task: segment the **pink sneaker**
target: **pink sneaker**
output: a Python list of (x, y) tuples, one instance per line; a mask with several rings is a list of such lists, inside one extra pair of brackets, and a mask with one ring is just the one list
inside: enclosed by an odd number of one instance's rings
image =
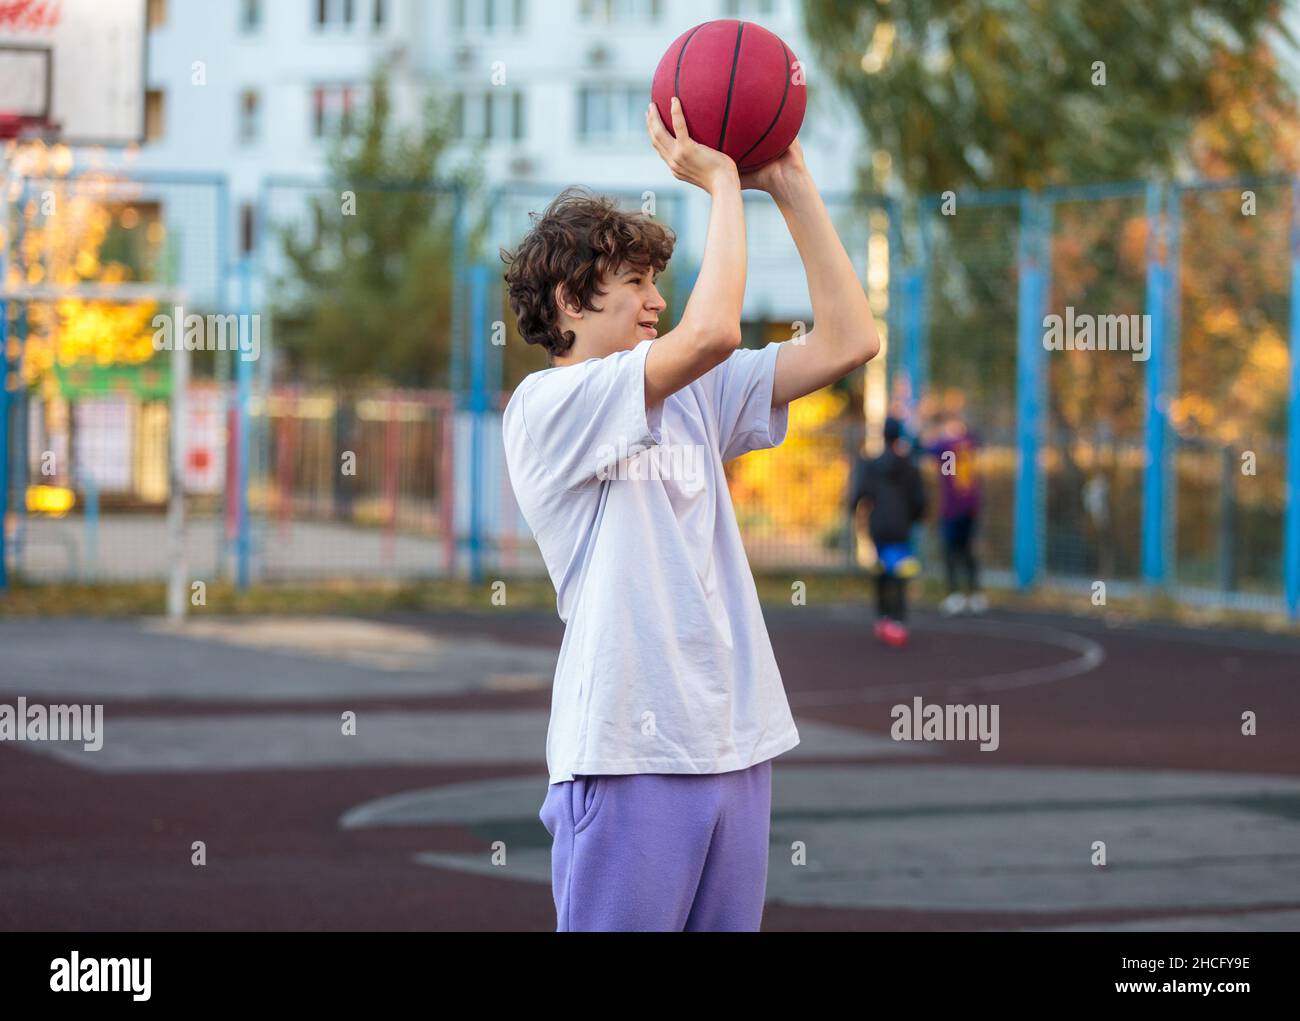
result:
[(908, 641), (908, 633), (906, 627), (900, 622), (890, 620), (884, 622), (885, 626), (882, 638), (888, 644), (894, 647), (902, 647)]

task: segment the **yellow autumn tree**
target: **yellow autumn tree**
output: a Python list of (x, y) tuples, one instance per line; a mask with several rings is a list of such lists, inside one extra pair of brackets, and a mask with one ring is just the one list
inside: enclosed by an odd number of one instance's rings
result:
[(779, 447), (751, 453), (728, 464), (727, 473), (738, 522), (748, 538), (782, 546), (788, 551), (825, 549), (845, 520), (844, 504), (850, 466), (842, 441), (842, 421), (848, 405), (847, 394), (826, 388), (790, 404), (787, 437)]
[[(101, 196), (108, 189), (89, 177), (67, 178), (70, 161), (58, 146), (52, 152), (35, 143), (21, 154), (20, 172), (41, 185), (38, 191), (28, 186), (17, 219), (17, 238), (4, 240), (9, 250), (6, 287), (20, 291), (25, 287), (66, 288), (88, 283), (109, 287), (131, 280), (130, 267), (101, 255), (116, 212)], [(22, 355), (23, 381), (29, 385), (54, 388), (54, 366), (141, 364), (155, 357), (152, 324), (157, 304), (149, 300), (116, 301), (68, 296), (27, 302), (27, 335)], [(25, 193), (15, 184), (10, 197), (17, 199)], [(129, 206), (115, 215), (130, 217), (134, 211)]]

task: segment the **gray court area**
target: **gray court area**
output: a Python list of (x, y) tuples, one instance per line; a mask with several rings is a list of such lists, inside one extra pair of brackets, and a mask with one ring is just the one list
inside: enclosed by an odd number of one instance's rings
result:
[[(534, 772), (544, 751), (548, 714), (543, 710), (463, 711), (447, 712), (363, 710), (356, 715), (356, 734), (344, 734), (341, 714), (306, 713), (208, 717), (133, 717), (105, 710), (103, 748), (89, 752), (76, 742), (40, 742), (26, 748), (83, 768), (107, 772), (219, 772), (397, 765), (516, 765)], [(784, 761), (871, 755), (926, 757), (935, 753), (932, 748), (896, 744), (890, 739), (863, 734), (853, 729), (808, 721), (800, 726), (801, 744), (783, 757)], [(534, 782), (546, 783), (544, 770)]]
[(0, 693), (100, 700), (327, 701), (350, 697), (450, 695), (488, 690), (512, 690), (549, 687), (555, 664), (554, 651), (472, 637), (443, 637), (393, 625), (334, 618), (248, 617), (224, 619), (204, 618), (174, 626), (163, 620), (44, 620), (0, 619)]
[[(162, 620), (0, 620), (0, 701), (105, 703), (103, 748), (92, 752), (73, 742), (27, 742), (2, 750), (73, 771), (93, 782), (228, 783), (233, 790), (272, 779), (318, 808), (329, 801), (328, 783), (315, 784), (313, 770), (371, 774), (385, 782), (320, 817), (337, 834), (404, 835), (391, 852), (395, 864), (536, 887), (544, 896), (550, 875), (550, 841), (537, 816), (546, 790), (544, 748), (555, 647), (485, 634), (466, 623), (424, 627), (389, 620), (269, 616), (256, 618), (196, 618), (177, 626)], [(1294, 928), (1300, 915), (1300, 778), (1251, 772), (1016, 763), (953, 760), (950, 745), (895, 742), (851, 711), (865, 689), (850, 688), (833, 711), (834, 682), (787, 654), (785, 671), (802, 742), (775, 763), (768, 892), (772, 905), (853, 910), (1061, 916), (1100, 911), (1129, 913), (1122, 921), (1043, 923), (1041, 927), (1212, 929)], [(981, 662), (980, 630), (1028, 650), (1027, 625), (932, 623), (934, 639), (961, 634), (964, 665), (910, 684), (997, 691), (997, 699), (1051, 700), (1067, 687), (1102, 683), (1122, 645), (1100, 654), (1109, 638), (1041, 627), (1037, 645), (1056, 650), (1048, 666), (990, 672)], [(438, 840), (446, 832), (471, 833), (476, 849), (505, 842), (510, 867), (498, 868), (488, 852)], [(435, 781), (381, 772), (394, 766), (462, 770)], [(773, 615), (774, 642), (782, 649), (804, 631)], [(341, 714), (355, 707), (356, 734), (343, 733)], [(882, 682), (877, 697), (902, 696), (904, 689)], [(1092, 862), (1097, 841), (1105, 843), (1106, 866)], [(1130, 916), (1151, 911), (1150, 926)], [(1194, 636), (1186, 646), (1203, 659)]]
[[(132, 715), (130, 703), (162, 700), (245, 703), (369, 700), (379, 696), (407, 698), (549, 691), (558, 655), (554, 649), (500, 642), (481, 637), (440, 635), (390, 623), (344, 618), (262, 617), (197, 619), (174, 625), (164, 620), (52, 622), (0, 621), (0, 643), (6, 650), (0, 693), (15, 698), (106, 702), (104, 747), (89, 752), (76, 742), (42, 742), (25, 745), (26, 750), (100, 772), (214, 772), (389, 765), (471, 765), (514, 764), (535, 769), (543, 761), (548, 709), (465, 710), (385, 709), (168, 715)], [(790, 754), (794, 759), (876, 755), (925, 757), (935, 753), (929, 746), (901, 744), (851, 728), (810, 720), (800, 725), (802, 744)], [(342, 712), (355, 712), (355, 733), (344, 733)]]
[[(1286, 778), (1149, 771), (891, 765), (810, 767), (782, 760), (774, 771), (768, 903), (872, 909), (1062, 912), (1107, 909), (1231, 908), (1269, 902), (1300, 890), (1300, 781)], [(520, 843), (539, 807), (537, 783), (523, 780), (456, 784), (380, 800), (353, 809), (340, 822), (350, 828), (458, 823), (472, 827), (487, 840), (506, 840), (512, 851), (511, 868), (502, 873), (486, 855), (420, 852), (414, 858), (428, 866), (549, 884), (549, 849), (545, 842)], [(1106, 867), (1092, 864), (1095, 841), (1106, 844)]]

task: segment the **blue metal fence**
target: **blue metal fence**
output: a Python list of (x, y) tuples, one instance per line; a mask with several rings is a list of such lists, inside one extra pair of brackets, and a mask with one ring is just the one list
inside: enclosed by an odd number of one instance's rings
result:
[[(1188, 601), (1263, 609), (1284, 607), (1294, 619), (1300, 614), (1300, 504), (1295, 487), (1300, 461), (1300, 225), (1300, 183), (1289, 178), (1263, 177), (1183, 184), (1137, 183), (928, 198), (921, 203), (920, 256), (898, 265), (902, 352), (893, 351), (919, 390), (957, 386), (971, 397), (967, 412), (995, 447), (1010, 440), (1016, 453), (1010, 559), (1014, 582), (1023, 589), (1043, 580), (1079, 585), (1097, 557), (1064, 555), (1061, 546), (1084, 541), (1059, 518), (1069, 487), (1060, 476), (1061, 455), (1083, 442), (1095, 467), (1100, 456), (1111, 479), (1110, 532), (1091, 541), (1111, 544), (1107, 581), (1136, 581)], [(1059, 432), (1048, 413), (1066, 381), (1053, 376), (1054, 356), (1044, 348), (1044, 316), (1089, 298), (1103, 302), (1093, 313), (1125, 314), (1140, 306), (1149, 327), (1149, 355), (1140, 369), (1107, 362), (1106, 374), (1141, 414), (1140, 423), (1126, 412), (1097, 425), (1101, 442)], [(1185, 351), (1188, 304), (1201, 319), (1215, 312), (1237, 325), (1234, 341), (1246, 355), (1271, 331), (1285, 336), (1287, 391), (1284, 422), (1262, 409), (1246, 435), (1226, 439), (1173, 418), (1181, 405), (1214, 404), (1182, 371), (1186, 358), (1201, 358), (1208, 343), (1200, 326), (1195, 353)], [(1140, 277), (1128, 251), (1112, 258), (1079, 252), (1079, 209), (1093, 223), (1113, 214), (1115, 231), (1105, 241), (1117, 249), (1139, 238), (1145, 247)], [(1128, 570), (1132, 527), (1114, 513), (1137, 506), (1137, 579)], [(1016, 331), (987, 349), (982, 334), (1001, 330), (1013, 296)], [(998, 429), (1007, 405), (1006, 379), (1014, 378), (1015, 436)], [(1234, 456), (1258, 458), (1259, 474), (1243, 485)], [(1061, 281), (1080, 276), (1080, 265), (1092, 275), (1110, 274), (1107, 287)], [(1230, 208), (1248, 193), (1261, 204), (1247, 215)], [(1216, 495), (1215, 524), (1204, 525), (1206, 495)], [(1210, 193), (1224, 194), (1223, 209), (1198, 208)], [(1131, 461), (1140, 457), (1140, 494), (1133, 492)], [(1270, 267), (1286, 264), (1287, 280), (1272, 281)], [(1002, 550), (985, 546), (991, 563), (998, 567)], [(1237, 257), (1217, 263), (1230, 240)], [(1214, 475), (1197, 490), (1194, 479), (1208, 471)]]
[[(911, 207), (883, 197), (844, 200), (841, 211), (864, 206), (884, 214), (889, 247), (888, 301), (884, 309), (890, 373), (907, 377), (915, 394), (955, 389), (967, 395), (966, 414), (984, 440), (986, 513), (982, 551), (993, 576), (1025, 589), (1045, 581), (1078, 585), (1092, 578), (1159, 589), (1192, 601), (1300, 611), (1300, 231), (1300, 179), (1260, 178), (1186, 184), (1144, 183), (926, 197)], [(402, 461), (413, 448), (389, 421), (383, 456), (398, 459), (383, 483), (390, 527), (402, 527), (397, 505), (434, 492), (434, 506), (409, 518), (443, 523), (426, 534), (450, 552), (437, 571), (462, 573), (476, 581), (510, 566), (502, 551), (529, 544), (510, 498), (499, 451), (499, 414), (506, 393), (528, 364), (502, 348), (500, 324), (508, 322), (496, 249), (514, 242), (558, 188), (509, 186), (487, 195), (487, 243), (472, 251), (470, 209), (457, 186), (433, 185), (454, 197), (455, 208), (446, 422), (438, 394), (424, 396), (414, 420), (436, 424), (444, 453), (438, 465), (424, 452), (419, 466)], [(275, 178), (258, 189), (258, 247), (239, 261), (231, 255), (229, 186), (221, 176), (136, 173), (124, 184), (174, 210), (184, 189), (207, 189), (215, 212), (202, 230), (176, 233), (173, 268), (180, 282), (210, 288), (215, 302), (248, 315), (268, 307), (275, 274), (272, 230), (286, 196), (293, 202), (327, 182)], [(257, 568), (268, 507), (249, 493), (277, 476), (292, 490), (297, 471), (273, 463), (287, 448), (271, 436), (272, 367), (232, 358), (219, 369), (218, 382), (229, 383), (231, 498), (222, 500), (218, 560), (229, 563), (240, 587), (268, 575)], [(1266, 407), (1248, 430), (1229, 437), (1189, 427), (1186, 404), (1232, 403), (1233, 395), (1211, 393), (1182, 371), (1208, 344), (1204, 319), (1216, 311), (1237, 330), (1239, 360), (1246, 369), (1256, 332), (1285, 340), (1285, 401), (1279, 417)], [(1150, 344), (1146, 362), (1070, 363), (1044, 346), (1044, 318), (1069, 306), (1107, 315), (1145, 314)], [(15, 559), (4, 547), (29, 482), (28, 454), (9, 429), (24, 398), (15, 360), (22, 346), (8, 341), (0, 412), (0, 521), (0, 587)], [(674, 192), (657, 196), (658, 214), (679, 236), (671, 303), (679, 316), (696, 266), (690, 203)], [(788, 540), (770, 557), (755, 534), (752, 553), (759, 568), (809, 566), (808, 544)], [(1228, 201), (1246, 190), (1257, 194), (1265, 211), (1256, 225), (1236, 218)], [(0, 307), (0, 343), (24, 327), (22, 302)], [(1090, 386), (1105, 389), (1084, 429), (1061, 402), (1092, 400)], [(848, 422), (834, 447), (847, 459), (855, 426)], [(1078, 491), (1085, 484), (1103, 512), (1091, 518)], [(412, 415), (390, 394), (377, 414)], [(1242, 477), (1236, 459), (1256, 457), (1260, 474)], [(1234, 256), (1216, 269), (1212, 258), (1227, 237)], [(814, 566), (853, 566), (846, 549)], [(14, 202), (8, 202), (6, 246), (12, 253)], [(80, 496), (87, 509), (103, 501), (93, 486)], [(616, 196), (634, 206), (645, 196), (629, 193)]]

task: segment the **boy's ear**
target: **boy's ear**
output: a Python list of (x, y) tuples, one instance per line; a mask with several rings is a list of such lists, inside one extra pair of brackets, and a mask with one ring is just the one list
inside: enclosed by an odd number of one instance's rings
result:
[(582, 318), (582, 310), (578, 304), (570, 300), (564, 282), (560, 281), (555, 288), (554, 295), (557, 307), (562, 314), (575, 318)]

